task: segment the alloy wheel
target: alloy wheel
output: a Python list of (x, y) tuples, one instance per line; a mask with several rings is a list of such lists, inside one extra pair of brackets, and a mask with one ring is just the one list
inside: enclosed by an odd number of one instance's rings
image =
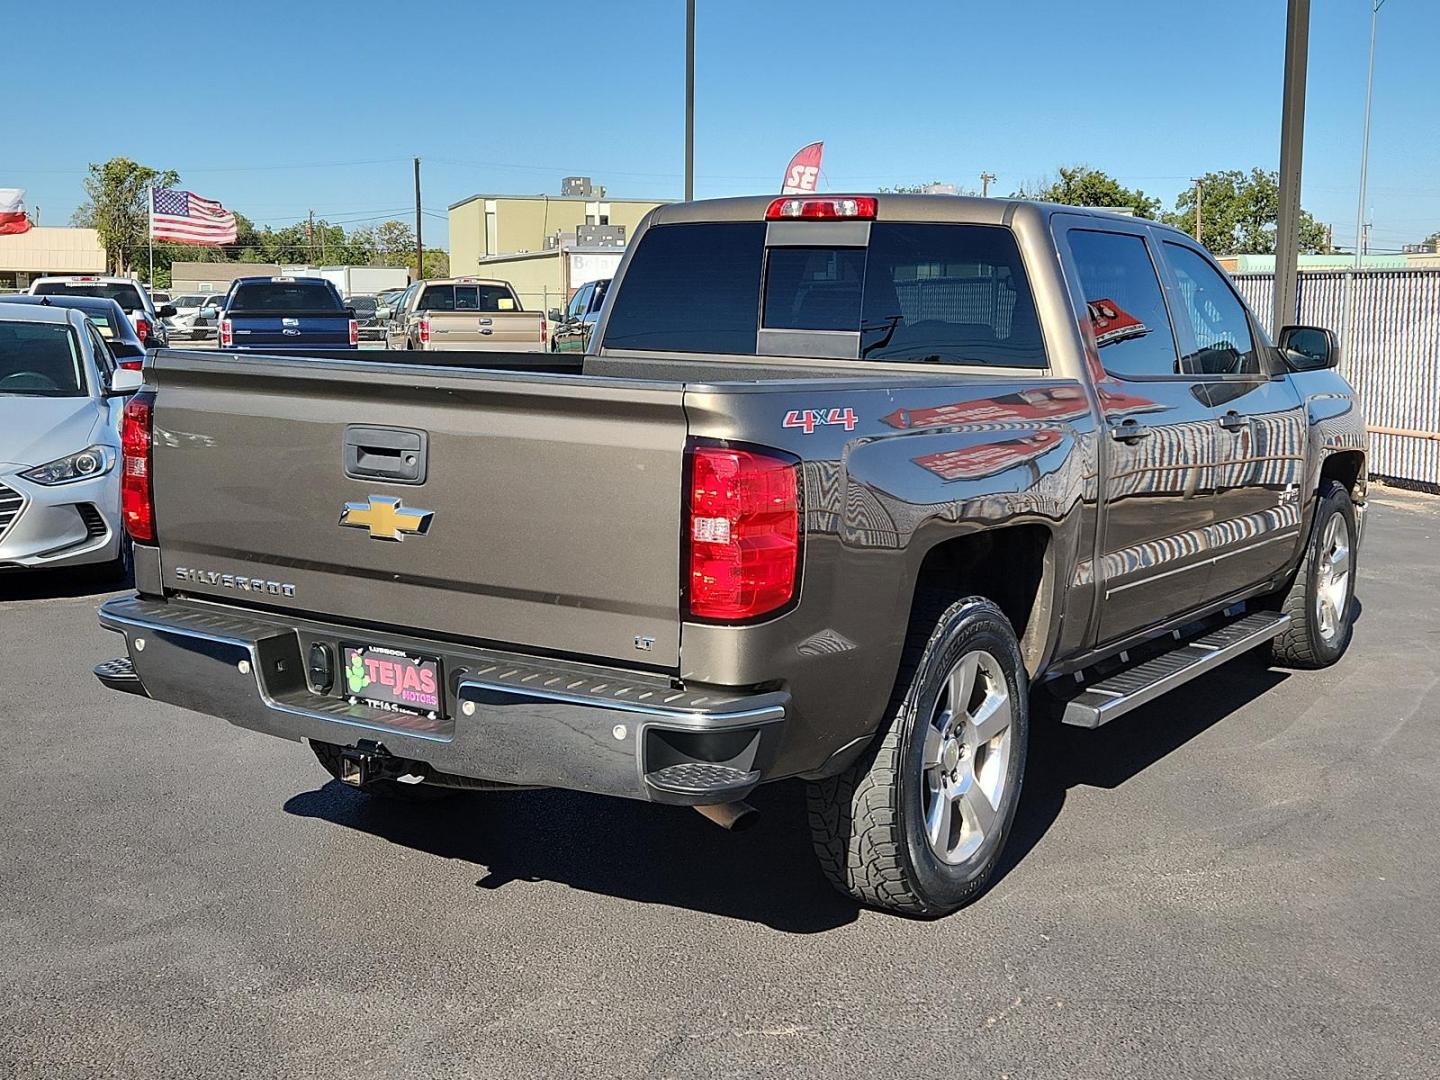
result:
[(922, 808), (927, 839), (934, 854), (943, 862), (954, 865), (971, 858), (1000, 823), (1011, 749), (1012, 702), (1003, 668), (991, 653), (979, 649), (963, 655), (949, 671), (924, 733)]

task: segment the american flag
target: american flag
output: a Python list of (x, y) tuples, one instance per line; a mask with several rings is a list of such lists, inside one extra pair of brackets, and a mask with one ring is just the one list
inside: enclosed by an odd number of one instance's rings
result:
[(224, 209), (219, 202), (202, 198), (191, 192), (154, 187), (152, 191), (152, 239), (199, 245), (217, 245), (230, 244), (236, 242), (236, 221), (233, 213)]

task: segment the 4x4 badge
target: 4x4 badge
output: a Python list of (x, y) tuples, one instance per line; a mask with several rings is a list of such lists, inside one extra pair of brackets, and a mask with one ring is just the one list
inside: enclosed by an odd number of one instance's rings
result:
[(432, 511), (404, 507), (398, 497), (370, 495), (365, 502), (348, 502), (343, 506), (339, 521), (340, 526), (368, 529), (371, 540), (402, 541), (406, 535), (423, 535), (429, 530), (433, 517)]

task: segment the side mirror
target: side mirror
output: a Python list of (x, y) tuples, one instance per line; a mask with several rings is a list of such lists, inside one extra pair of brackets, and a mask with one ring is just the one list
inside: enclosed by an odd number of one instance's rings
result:
[(112, 374), (106, 396), (112, 397), (127, 396), (136, 392), (143, 386), (144, 378), (142, 371), (120, 368)]
[(375, 310), (374, 317), (379, 321), (389, 321), (393, 316), (393, 310), (387, 306), (378, 306)]
[(553, 308), (549, 310), (547, 318), (551, 323), (558, 323), (562, 321), (564, 317), (563, 314), (559, 308)]
[(177, 308), (172, 304), (167, 303), (159, 308), (157, 312), (158, 317), (163, 318), (169, 318), (177, 316)]
[(1280, 331), (1278, 347), (1291, 371), (1303, 372), (1337, 367), (1339, 360), (1339, 347), (1335, 334), (1327, 328), (1304, 326), (1286, 326)]

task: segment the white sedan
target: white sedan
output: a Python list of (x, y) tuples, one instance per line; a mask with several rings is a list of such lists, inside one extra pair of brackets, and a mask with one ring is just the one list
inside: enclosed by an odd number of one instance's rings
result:
[(5, 304), (0, 297), (0, 570), (110, 564), (118, 574), (126, 568), (128, 547), (120, 520), (120, 423), (126, 398), (142, 385), (142, 373), (119, 368), (105, 340), (82, 311), (71, 308)]

